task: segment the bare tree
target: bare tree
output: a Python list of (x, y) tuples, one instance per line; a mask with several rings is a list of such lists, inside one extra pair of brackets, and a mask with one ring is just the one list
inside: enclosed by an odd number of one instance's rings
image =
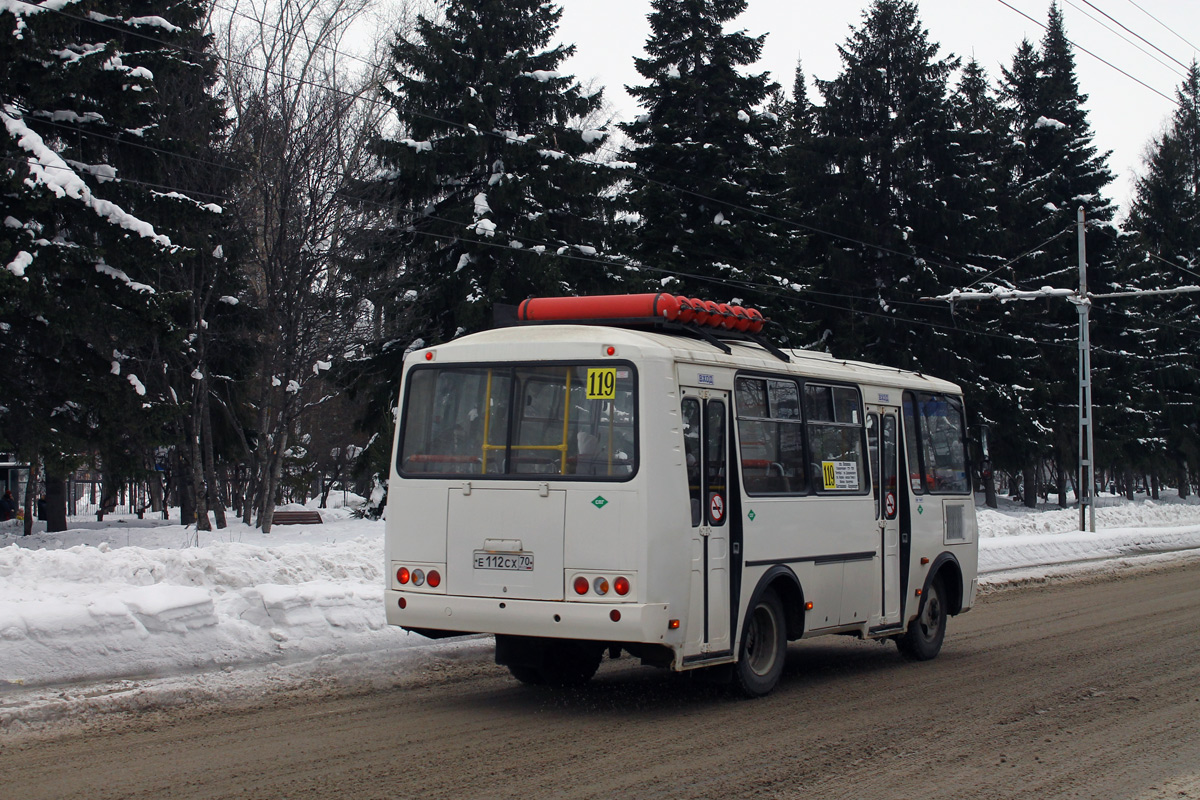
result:
[[(226, 19), (221, 38), (229, 98), (236, 118), (234, 141), (247, 163), (238, 211), (251, 234), (250, 252), (244, 261), (251, 301), (262, 322), (254, 344), (252, 377), (242, 389), (241, 404), (252, 410), (253, 420), (238, 427), (251, 468), (240, 509), (247, 525), (257, 510), (257, 525), (269, 533), (285, 457), (296, 437), (305, 411), (329, 399), (329, 384), (322, 376), (343, 354), (348, 329), (355, 322), (339, 312), (344, 286), (339, 265), (346, 260), (347, 235), (361, 209), (347, 194), (369, 165), (368, 142), (379, 128), (383, 107), (373, 101), (379, 78), (372, 61), (346, 52), (351, 26), (369, 12), (372, 0), (285, 0), (281, 3), (240, 0)], [(239, 399), (230, 391), (222, 399), (234, 419)]]

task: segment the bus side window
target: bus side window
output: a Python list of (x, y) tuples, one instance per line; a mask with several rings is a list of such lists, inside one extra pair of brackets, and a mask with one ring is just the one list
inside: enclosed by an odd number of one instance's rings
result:
[(727, 480), (725, 470), (725, 404), (719, 401), (709, 400), (706, 404), (706, 441), (705, 454), (706, 493), (708, 513), (708, 524), (716, 527), (724, 524), (724, 511), (717, 515), (713, 510), (717, 508), (724, 509)]
[(866, 417), (866, 425), (868, 444), (868, 449), (872, 488), (875, 505), (875, 513), (876, 519), (880, 519), (882, 515), (881, 490), (880, 447), (879, 440), (879, 416), (875, 413), (869, 413)]
[(805, 412), (814, 488), (820, 493), (839, 493), (864, 494), (869, 491), (864, 421), (861, 411), (862, 407), (857, 388), (805, 384)]
[(924, 494), (926, 486), (923, 468), (920, 459), (919, 435), (914, 410), (914, 400), (911, 392), (905, 392), (903, 396), (903, 411), (906, 447), (906, 458), (911, 490), (914, 494)]
[[(912, 424), (919, 442), (910, 441), (910, 458), (914, 464), (920, 463), (920, 480), (915, 474), (913, 478), (914, 492), (918, 483), (925, 492), (940, 494), (964, 494), (970, 492), (965, 441), (965, 423), (960, 401), (952, 397), (922, 393), (905, 392), (904, 399), (906, 425)], [(917, 473), (916, 469), (910, 465), (910, 472)]]
[(681, 412), (685, 451), (686, 474), (691, 512), (691, 527), (700, 526), (702, 514), (701, 438), (700, 402), (695, 398), (684, 398), (681, 403)]
[(786, 380), (738, 377), (735, 394), (743, 486), (749, 495), (790, 494), (804, 493), (807, 483), (799, 393), (796, 382)]

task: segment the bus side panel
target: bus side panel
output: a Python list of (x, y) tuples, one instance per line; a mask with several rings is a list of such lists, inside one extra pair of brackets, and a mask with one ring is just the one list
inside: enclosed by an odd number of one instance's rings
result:
[(742, 609), (748, 604), (758, 576), (773, 563), (787, 563), (792, 567), (801, 583), (805, 599), (815, 605), (806, 617), (806, 630), (867, 622), (872, 613), (876, 614), (881, 589), (877, 557), (878, 539), (871, 496), (837, 497), (752, 497), (743, 495), (746, 562), (759, 568), (748, 574), (742, 589)]
[[(653, 358), (639, 362), (641, 387), (640, 440), (644, 456), (639, 476), (642, 481), (642, 514), (630, 527), (632, 536), (642, 544), (644, 578), (641, 582), (643, 602), (668, 604), (670, 618), (684, 621), (702, 618), (703, 594), (691, 592), (693, 550), (690, 503), (685, 458), (681, 398), (674, 361), (669, 358)], [(677, 649), (675, 667), (680, 667), (682, 655), (698, 652), (698, 639), (694, 650), (685, 646), (686, 624), (666, 633), (665, 642)], [(692, 609), (693, 600), (701, 604)]]

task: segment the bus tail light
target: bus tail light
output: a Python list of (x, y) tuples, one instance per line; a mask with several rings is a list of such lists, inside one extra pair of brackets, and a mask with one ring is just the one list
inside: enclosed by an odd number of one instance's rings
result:
[(445, 575), (445, 563), (424, 563), (418, 564), (393, 561), (391, 565), (394, 577), (394, 582), (390, 588), (408, 592), (418, 591), (444, 593)]
[(588, 571), (582, 572), (571, 570), (565, 576), (565, 585), (564, 589), (567, 599), (588, 601), (629, 602), (635, 599), (634, 584), (636, 574), (615, 575), (610, 573)]
[(621, 618), (621, 612), (617, 609), (612, 609), (609, 614), (611, 621), (615, 622), (619, 622)]

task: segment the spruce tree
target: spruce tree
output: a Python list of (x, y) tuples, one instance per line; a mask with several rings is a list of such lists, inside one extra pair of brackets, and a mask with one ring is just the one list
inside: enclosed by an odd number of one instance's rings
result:
[[(997, 95), (983, 67), (974, 58), (968, 61), (950, 98), (953, 143), (957, 151), (958, 179), (947, 186), (946, 205), (961, 221), (956, 230), (956, 244), (970, 272), (964, 275), (964, 288), (986, 291), (997, 287), (1012, 288), (1004, 278), (1004, 249), (1007, 237), (1001, 222), (1001, 208), (1007, 187), (1006, 166), (1011, 160), (1011, 140)], [(1006, 430), (1007, 421), (1021, 417), (1021, 371), (1028, 348), (1020, 341), (1004, 334), (1012, 305), (984, 302), (970, 304), (962, 310), (960, 319), (969, 320), (970, 328), (991, 334), (965, 337), (960, 344), (974, 366), (969, 376), (962, 376), (973, 416), (996, 431)], [(1020, 467), (1022, 462), (1010, 448), (1011, 436), (991, 437), (991, 467), (1009, 470)], [(994, 505), (994, 483), (984, 475), (989, 505)]]
[[(794, 75), (791, 100), (784, 108), (784, 139), (779, 158), (786, 181), (780, 205), (789, 218), (799, 223), (795, 229), (783, 232), (788, 236), (787, 246), (794, 264), (793, 280), (812, 283), (826, 242), (820, 236), (810, 235), (820, 221), (818, 215), (830, 185), (829, 159), (818, 132), (817, 110), (809, 99), (806, 75), (799, 60)], [(798, 307), (798, 311), (809, 316), (823, 313), (824, 306), (813, 305), (811, 301)]]
[[(1013, 249), (1020, 251), (1045, 243), (1033, 253), (1014, 262), (1006, 278), (1020, 289), (1075, 288), (1078, 284), (1077, 242), (1073, 234), (1077, 208), (1083, 206), (1090, 224), (1088, 241), (1089, 285), (1099, 291), (1108, 279), (1106, 271), (1112, 250), (1114, 206), (1103, 193), (1113, 178), (1107, 166), (1107, 153), (1098, 153), (1085, 107), (1088, 97), (1080, 92), (1075, 72), (1073, 49), (1066, 35), (1062, 15), (1056, 4), (1050, 7), (1047, 29), (1038, 49), (1023, 41), (1002, 79), (1002, 94), (1012, 136), (1021, 144), (1008, 169), (1012, 187), (1009, 201), (1002, 210), (1004, 228), (1027, 239)], [(1073, 472), (1077, 449), (1077, 361), (1078, 319), (1074, 306), (1055, 299), (1045, 303), (1022, 303), (1010, 312), (1010, 328), (1029, 338), (1033, 351), (1022, 365), (1027, 378), (1022, 385), (1022, 417), (1011, 422), (1020, 439), (1026, 464), (1026, 503), (1033, 501), (1030, 483), (1036, 479), (1039, 459), (1048, 456), (1057, 467), (1059, 500), (1063, 503), (1067, 474)]]
[(947, 82), (958, 60), (951, 56), (942, 59), (919, 19), (916, 3), (900, 0), (876, 0), (864, 14), (862, 23), (839, 48), (843, 71), (833, 80), (817, 82), (825, 101), (817, 123), (832, 175), (819, 217), (820, 227), (839, 236), (827, 238), (818, 289), (851, 305), (855, 313), (833, 308), (822, 315), (822, 326), (835, 353), (913, 368), (953, 378), (967, 375), (970, 365), (947, 329), (922, 323), (951, 321), (945, 311), (917, 303), (920, 297), (937, 295), (963, 283), (964, 274), (946, 254), (957, 252), (956, 232), (963, 222), (944, 201), (957, 172)]
[(450, 0), (442, 23), (421, 16), (413, 35), (396, 39), (387, 98), (394, 107), (400, 134), (380, 138), (377, 149), (388, 172), (373, 188), (375, 197), (392, 209), (391, 243), (383, 242), (370, 253), (371, 265), (400, 274), (376, 300), (388, 306), (394, 318), (403, 320), (409, 312), (429, 321), (407, 335), (434, 342), (488, 326), (495, 303), (516, 304), (528, 296), (591, 293), (620, 287), (620, 271), (603, 263), (604, 193), (615, 182), (613, 169), (597, 164), (606, 133), (584, 127), (581, 122), (601, 106), (601, 93), (588, 94), (573, 77), (560, 72), (561, 63), (575, 51), (573, 46), (552, 43), (562, 11), (557, 5), (536, 0)]
[[(1176, 93), (1177, 107), (1165, 132), (1151, 143), (1145, 156), (1144, 171), (1135, 184), (1135, 194), (1125, 226), (1127, 237), (1122, 267), (1117, 278), (1123, 288), (1160, 289), (1200, 284), (1195, 275), (1200, 261), (1200, 66), (1194, 61)], [(1123, 302), (1125, 358), (1136, 359), (1132, 383), (1139, 408), (1148, 411), (1150, 431), (1141, 441), (1152, 469), (1167, 469), (1182, 496), (1187, 496), (1200, 464), (1200, 433), (1194, 411), (1200, 392), (1200, 332), (1196, 322), (1200, 315), (1200, 301), (1194, 293)]]
[(628, 89), (641, 105), (642, 114), (622, 127), (632, 142), (623, 157), (635, 170), (625, 193), (626, 207), (636, 220), (628, 252), (646, 271), (646, 278), (669, 291), (724, 302), (738, 301), (760, 307), (772, 318), (784, 324), (781, 334), (804, 329), (797, 316), (789, 312), (794, 299), (795, 265), (789, 255), (795, 227), (780, 221), (788, 212), (780, 203), (784, 191), (777, 160), (784, 126), (776, 113), (765, 107), (778, 87), (765, 72), (746, 74), (740, 69), (758, 62), (765, 37), (723, 30), (746, 9), (746, 0), (653, 0), (645, 57), (634, 58), (637, 71), (648, 83)]
[[(204, 55), (205, 4), (198, 2), (171, 4), (128, 0), (102, 4), (87, 2), (58, 9), (11, 3), (0, 12), (0, 81), (6, 164), (0, 210), (5, 223), (0, 239), (0, 293), (3, 297), (0, 358), (11, 367), (3, 375), (3, 396), (22, 399), (0, 410), (4, 438), (28, 459), (40, 452), (47, 472), (52, 528), (63, 525), (63, 478), (83, 458), (98, 452), (107, 474), (116, 477), (143, 468), (145, 450), (163, 440), (162, 424), (179, 408), (167, 382), (167, 355), (182, 336), (171, 315), (174, 270), (204, 248), (211, 253), (213, 222), (222, 210), (178, 174), (182, 160), (190, 160), (192, 174), (209, 175), (213, 167), (195, 168), (210, 135), (220, 131), (221, 113), (210, 92), (214, 63)], [(210, 78), (189, 81), (187, 77), (200, 71)]]

